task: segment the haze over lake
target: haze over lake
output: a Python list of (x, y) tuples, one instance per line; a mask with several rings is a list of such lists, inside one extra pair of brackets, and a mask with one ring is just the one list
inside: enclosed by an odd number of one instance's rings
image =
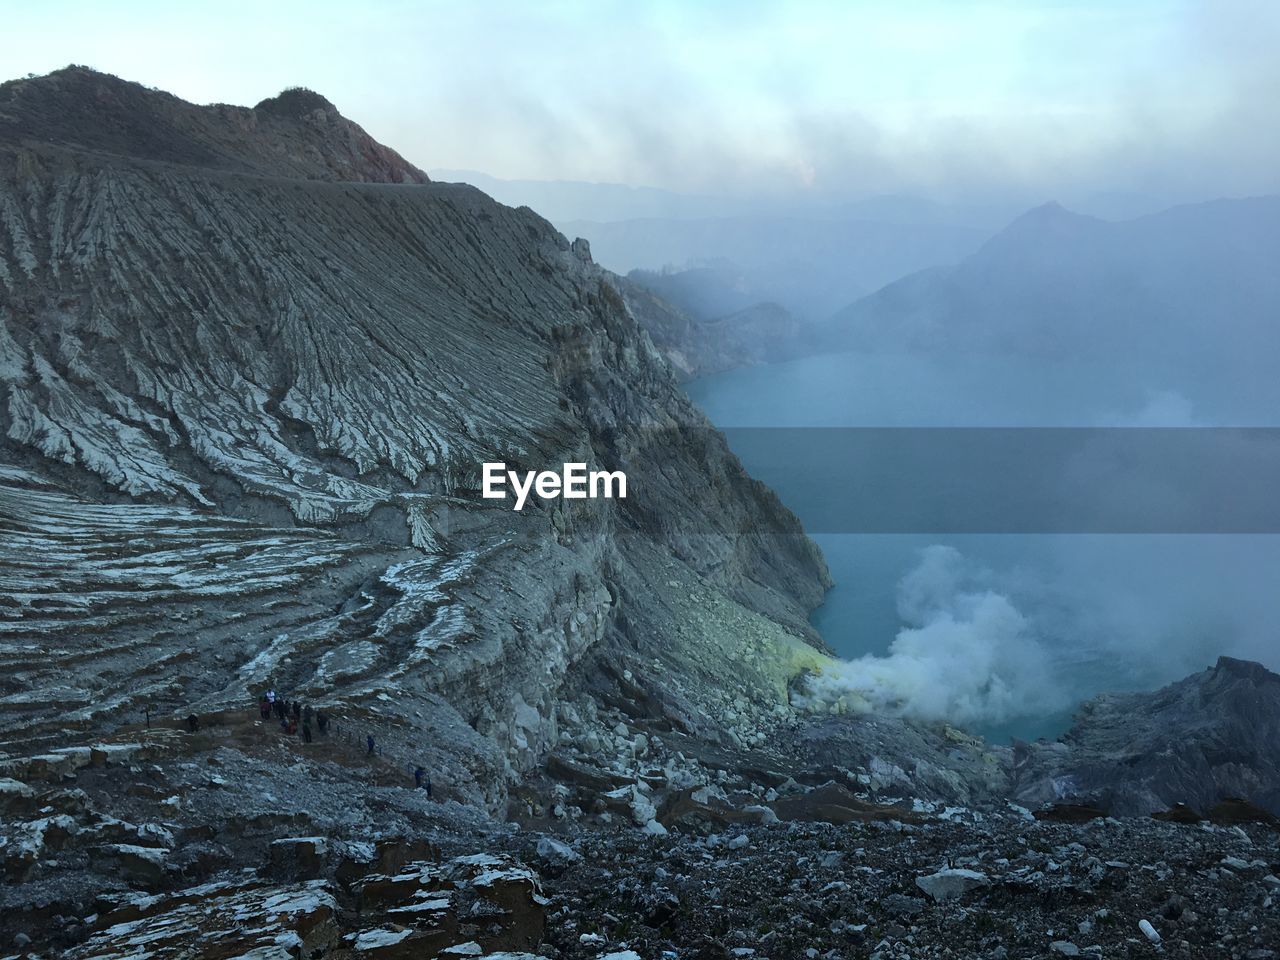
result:
[[(1209, 663), (1223, 651), (1277, 665), (1271, 630), (1280, 608), (1272, 587), (1280, 570), (1280, 538), (1267, 534), (952, 533), (840, 533), (806, 492), (807, 477), (774, 461), (768, 438), (781, 442), (791, 431), (744, 431), (738, 428), (1051, 427), (1141, 428), (1276, 425), (1276, 388), (1260, 381), (1145, 381), (1129, 362), (1059, 361), (980, 353), (950, 355), (902, 352), (827, 354), (731, 371), (688, 383), (688, 392), (730, 439), (749, 470), (773, 485), (825, 551), (836, 585), (812, 619), (834, 650), (857, 665), (844, 681), (873, 703), (973, 725), (992, 738), (1054, 736), (1064, 731), (1078, 702), (1104, 690), (1152, 688)], [(868, 460), (856, 481), (874, 484), (877, 462)]]

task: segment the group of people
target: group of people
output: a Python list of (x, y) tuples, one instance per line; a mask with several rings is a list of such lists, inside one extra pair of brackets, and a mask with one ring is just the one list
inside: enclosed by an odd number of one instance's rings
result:
[(327, 736), (329, 721), (328, 715), (322, 710), (313, 710), (310, 705), (303, 705), (300, 700), (291, 701), (277, 696), (275, 689), (270, 689), (261, 699), (259, 703), (260, 714), (263, 721), (267, 722), (274, 716), (279, 722), (281, 729), (289, 735), (297, 735), (300, 731), (304, 742), (310, 743), (313, 739), (313, 723), (321, 736)]
[[(315, 710), (298, 700), (291, 701), (277, 695), (273, 687), (263, 695), (258, 704), (262, 721), (269, 722), (273, 717), (277, 719), (282, 730), (289, 735), (297, 735), (300, 731), (304, 742), (309, 743), (313, 740), (312, 721), (321, 736), (327, 736), (330, 718), (323, 710)], [(423, 766), (416, 766), (413, 771), (415, 787), (426, 790), (428, 797), (432, 796), (432, 783)], [(366, 738), (367, 755), (381, 754), (373, 736), (369, 734)]]

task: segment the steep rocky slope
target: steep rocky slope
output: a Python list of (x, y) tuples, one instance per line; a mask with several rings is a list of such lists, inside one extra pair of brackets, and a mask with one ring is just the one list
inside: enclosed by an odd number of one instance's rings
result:
[[(478, 797), (501, 798), (508, 771), (528, 764), (556, 735), (554, 709), (561, 688), (596, 646), (652, 643), (681, 655), (678, 638), (647, 635), (648, 618), (678, 575), (654, 570), (667, 564), (762, 618), (779, 652), (776, 676), (735, 679), (778, 698), (793, 646), (816, 641), (804, 618), (827, 582), (821, 558), (769, 491), (751, 481), (683, 395), (603, 274), (532, 211), (504, 208), (470, 187), (434, 185), (312, 93), (290, 92), (251, 109), (194, 106), (110, 77), (72, 69), (0, 89), (0, 263), (6, 512), (16, 536), (5, 540), (5, 727), (9, 738), (55, 737), (70, 722), (99, 729), (143, 709), (204, 712), (244, 703), (271, 684), (356, 712), (388, 700), (398, 724), (426, 731), (437, 750), (461, 754)], [(629, 498), (621, 501), (558, 501), (519, 513), (479, 497), (479, 463), (491, 459), (530, 469), (576, 460), (629, 472)], [(738, 535), (781, 526), (784, 536)]]

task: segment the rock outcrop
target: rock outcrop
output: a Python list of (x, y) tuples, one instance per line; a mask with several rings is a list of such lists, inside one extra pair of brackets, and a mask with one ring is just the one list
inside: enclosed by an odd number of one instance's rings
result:
[(1060, 800), (1084, 800), (1114, 815), (1139, 816), (1168, 812), (1165, 819), (1190, 820), (1210, 817), (1232, 823), (1228, 801), (1241, 800), (1276, 816), (1280, 810), (1280, 677), (1259, 664), (1221, 656), (1214, 667), (1151, 693), (1106, 694), (1084, 704), (1072, 729), (1058, 743), (1023, 745), (1014, 749), (1012, 789), (1021, 802), (1033, 806)]

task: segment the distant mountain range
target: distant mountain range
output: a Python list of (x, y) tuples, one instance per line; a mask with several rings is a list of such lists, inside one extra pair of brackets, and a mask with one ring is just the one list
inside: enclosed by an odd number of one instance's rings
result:
[[(503, 203), (534, 208), (569, 236), (589, 239), (596, 261), (622, 275), (635, 269), (670, 276), (692, 271), (678, 283), (698, 300), (723, 298), (725, 277), (731, 277), (737, 303), (717, 306), (721, 315), (761, 302), (776, 302), (801, 321), (819, 321), (901, 278), (927, 268), (950, 265), (980, 250), (985, 241), (1017, 219), (1024, 208), (1015, 201), (955, 204), (900, 193), (851, 199), (828, 194), (735, 196), (683, 193), (657, 188), (577, 181), (506, 180), (473, 170), (432, 169), (433, 179), (471, 183)], [(1114, 193), (1083, 196), (1073, 202), (1078, 208), (1103, 217), (1124, 219), (1163, 208), (1157, 199), (1139, 194)], [(712, 284), (705, 292), (693, 289), (705, 280)]]
[(807, 199), (791, 196), (742, 198), (680, 193), (652, 188), (570, 181), (503, 180), (473, 171), (432, 170), (435, 180), (465, 180), (507, 205), (527, 205), (554, 222), (567, 235), (589, 239), (595, 259), (610, 270), (624, 274), (634, 269), (675, 272), (688, 268), (714, 267), (718, 271), (738, 274), (743, 307), (762, 301), (777, 302), (801, 320), (822, 319), (854, 299), (917, 269), (959, 259), (973, 250), (1018, 211), (1013, 207), (951, 206), (911, 196), (879, 196), (853, 201), (816, 195)]
[(1110, 222), (1074, 213), (1054, 203), (1030, 210), (954, 266), (924, 269), (893, 282), (811, 329), (810, 350), (902, 348), (938, 350), (979, 349), (1054, 356), (1136, 356), (1148, 363), (1253, 366), (1259, 359), (1280, 353), (1280, 274), (1275, 258), (1280, 245), (1280, 197), (1259, 197), (1185, 205), (1128, 221)]
[(927, 266), (954, 262), (974, 250), (990, 235), (986, 229), (947, 223), (915, 224), (857, 220), (803, 219), (795, 217), (742, 216), (693, 220), (646, 219), (610, 223), (577, 221), (559, 225), (567, 235), (588, 237), (597, 261), (613, 270), (714, 264), (734, 266), (746, 280), (744, 292), (752, 301), (775, 301), (803, 320), (823, 319), (852, 300), (906, 274)]

